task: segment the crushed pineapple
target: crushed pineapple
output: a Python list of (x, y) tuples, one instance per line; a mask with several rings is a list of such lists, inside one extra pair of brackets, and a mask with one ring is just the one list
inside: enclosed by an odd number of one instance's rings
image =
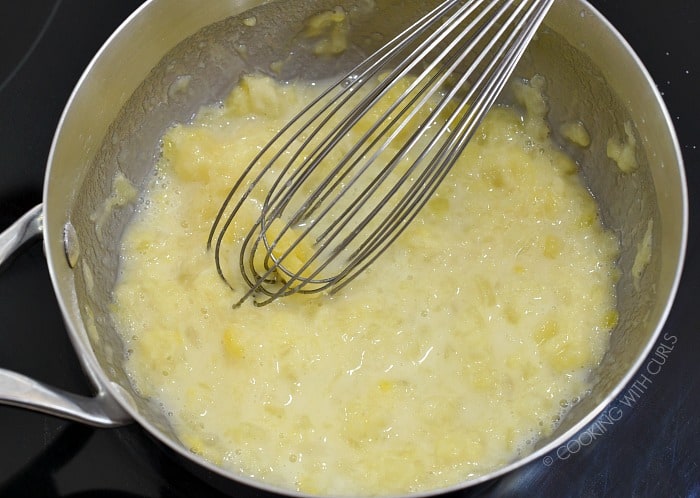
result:
[[(578, 178), (576, 163), (549, 141), (542, 78), (518, 84), (515, 91), (528, 115), (520, 116), (513, 108), (495, 108), (452, 172), (406, 233), (366, 272), (333, 297), (282, 299), (260, 309), (247, 302), (232, 310), (237, 294), (219, 278), (205, 244), (211, 223), (229, 187), (258, 149), (315, 90), (301, 85), (280, 85), (264, 77), (245, 77), (220, 107), (202, 109), (192, 124), (174, 126), (164, 138), (163, 155), (143, 206), (122, 240), (122, 275), (114, 290), (114, 317), (129, 351), (128, 368), (137, 390), (163, 404), (184, 447), (231, 471), (277, 487), (311, 494), (356, 495), (403, 494), (448, 486), (504, 466), (554, 429), (553, 421), (589, 388), (587, 375), (601, 359), (615, 324), (616, 239), (600, 225), (595, 203)], [(256, 199), (244, 205), (227, 242), (234, 243), (256, 217)], [(325, 37), (344, 22), (339, 11), (318, 19), (317, 33)], [(311, 247), (297, 246), (292, 255), (307, 261)], [(641, 247), (637, 271), (641, 274), (645, 263)], [(276, 250), (290, 247), (290, 233)], [(226, 266), (239, 263), (225, 258)]]
[(283, 222), (276, 218), (267, 229), (266, 233), (269, 244), (275, 244), (271, 249), (271, 253), (282, 264), (284, 269), (278, 268), (277, 272), (282, 281), (286, 281), (289, 277), (286, 272), (303, 276), (311, 276), (313, 273), (313, 262), (304, 268), (305, 262), (310, 261), (314, 253), (314, 251), (306, 237), (297, 242), (299, 235), (295, 229), (289, 227), (282, 235), (281, 233), (284, 226)]
[(348, 17), (344, 10), (340, 7), (336, 7), (334, 10), (321, 12), (307, 19), (303, 36), (317, 40), (312, 50), (317, 55), (335, 55), (340, 54), (347, 50), (349, 45), (349, 24)]
[(121, 208), (135, 202), (138, 192), (136, 188), (120, 170), (117, 170), (113, 178), (112, 185), (112, 190), (109, 196), (100, 206), (99, 209), (91, 214), (90, 218), (95, 224), (95, 231), (99, 241), (103, 241), (104, 236), (103, 231), (110, 217), (115, 209)]
[(632, 123), (628, 121), (624, 123), (625, 138), (621, 140), (611, 137), (607, 143), (607, 156), (614, 161), (620, 170), (624, 173), (630, 173), (634, 171), (638, 168), (638, 163), (636, 157), (636, 145), (637, 141), (633, 129)]
[(560, 134), (572, 143), (584, 148), (590, 146), (591, 142), (591, 138), (589, 133), (584, 124), (579, 121), (570, 121), (562, 124), (559, 128)]

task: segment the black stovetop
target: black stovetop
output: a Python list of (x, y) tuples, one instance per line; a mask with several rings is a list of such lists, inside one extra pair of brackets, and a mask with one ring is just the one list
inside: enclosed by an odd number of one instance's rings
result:
[[(595, 0), (591, 1), (627, 38), (651, 73), (665, 99), (677, 129), (685, 161), (691, 205), (691, 220), (687, 261), (678, 297), (659, 341), (664, 360), (644, 365), (633, 381), (601, 415), (615, 423), (592, 425), (556, 452), (498, 480), (450, 495), (454, 497), (496, 496), (647, 496), (651, 497), (700, 496), (700, 390), (698, 360), (700, 348), (700, 323), (695, 314), (700, 281), (698, 235), (693, 221), (699, 213), (693, 202), (700, 193), (700, 97), (700, 6), (689, 0)], [(142, 0), (24, 0), (20, 2), (0, 1), (0, 231), (40, 200), (45, 164), (55, 127), (69, 95), (86, 65), (113, 30), (140, 4)], [(0, 496), (131, 496), (160, 497), (218, 496), (222, 493), (186, 469), (135, 424), (117, 429), (96, 429), (15, 408), (0, 406)], [(40, 243), (23, 252), (0, 275), (0, 368), (12, 369), (68, 390), (89, 395), (89, 389), (68, 339), (55, 300)], [(236, 496), (269, 496), (246, 487), (235, 492)]]

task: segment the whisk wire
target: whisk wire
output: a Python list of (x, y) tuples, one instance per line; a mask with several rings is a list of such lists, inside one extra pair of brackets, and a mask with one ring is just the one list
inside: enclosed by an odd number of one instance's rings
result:
[[(436, 57), (408, 87), (384, 112), (338, 164), (346, 164), (353, 156), (356, 160), (346, 169), (347, 173), (365, 157), (364, 164), (331, 203), (337, 202), (375, 162), (395, 140), (398, 136), (419, 113), (449, 77), (450, 71), (434, 72), (439, 63), (444, 62), (441, 57)], [(422, 129), (433, 121), (439, 115), (439, 110), (431, 113), (416, 129), (409, 140), (370, 183), (360, 196), (355, 199), (349, 208), (355, 208), (370, 196), (395, 168), (398, 159), (414, 146), (423, 133)], [(321, 183), (318, 189), (311, 193), (310, 197), (317, 200), (317, 204), (321, 204), (328, 195), (346, 175), (342, 174), (324, 193), (323, 189), (328, 186), (328, 182)], [(413, 63), (399, 68), (390, 74), (387, 79), (406, 77), (417, 64)], [(344, 211), (330, 227), (318, 237), (322, 240), (333, 227), (348, 215), (355, 214), (356, 209)], [(432, 49), (450, 32), (448, 31), (435, 40), (427, 40), (432, 42), (430, 47), (423, 45), (417, 50)], [(364, 101), (358, 107), (364, 110), (378, 102), (375, 98), (371, 103)], [(360, 146), (372, 136), (376, 137), (356, 156)], [(390, 132), (394, 129), (379, 148), (375, 146)], [(457, 38), (451, 42), (450, 47), (455, 45), (461, 40)], [(457, 14), (445, 24), (450, 25)], [(429, 78), (428, 82), (420, 86), (425, 78)], [(459, 12), (461, 19), (468, 14)], [(387, 92), (383, 91), (379, 98), (383, 97)], [(448, 48), (443, 54), (450, 53)], [(329, 178), (337, 171), (334, 170)], [(407, 112), (406, 118), (402, 119)]]
[[(404, 102), (414, 91), (422, 80), (431, 74), (439, 63), (444, 63), (443, 59), (461, 41), (461, 37), (457, 37), (427, 67), (421, 75), (403, 93), (365, 134), (354, 147), (309, 197), (321, 202), (360, 160), (397, 122), (401, 124), (375, 153), (365, 161), (365, 165), (341, 191), (330, 205), (334, 204), (350, 190), (355, 182), (376, 159), (385, 151), (388, 146), (442, 85), (451, 73), (443, 70), (442, 75), (437, 74), (408, 102)], [(413, 135), (409, 143), (404, 146), (339, 217), (314, 241), (318, 244), (333, 230), (332, 238), (340, 234), (349, 221), (394, 169), (399, 159), (416, 144), (421, 134), (420, 127)], [(310, 158), (300, 168), (314, 169), (328, 151), (337, 145), (337, 141), (355, 125), (358, 119), (366, 114), (361, 110), (371, 108), (386, 92), (386, 85), (381, 86), (360, 103), (355, 110), (359, 110), (355, 115), (343, 120), (342, 128), (337, 127), (329, 136), (333, 137), (331, 144), (325, 143), (318, 147), (312, 154), (314, 162), (309, 165)], [(472, 13), (474, 6), (467, 5), (456, 13), (416, 50), (433, 50), (460, 23)], [(367, 138), (373, 135), (400, 104), (404, 106), (397, 116), (377, 136), (342, 174), (338, 173), (354, 155)], [(387, 77), (387, 81), (405, 77), (417, 64), (418, 60), (411, 60), (401, 64)], [(306, 179), (306, 175), (296, 179), (288, 192), (278, 192), (278, 196), (293, 196)], [(363, 222), (346, 237), (342, 245), (352, 240), (367, 223)], [(290, 219), (294, 220), (309, 215), (305, 204)], [(274, 219), (285, 205), (276, 207), (268, 206), (269, 217)], [(488, 10), (484, 10), (471, 23), (466, 32), (488, 14)], [(423, 125), (431, 122), (444, 106), (444, 104), (426, 120)], [(338, 253), (332, 255), (319, 267), (315, 273), (324, 268)], [(402, 114), (413, 108), (406, 120), (400, 120)], [(330, 210), (330, 206), (315, 220), (319, 221)], [(401, 181), (405, 180), (415, 167), (415, 165), (403, 176)], [(336, 178), (334, 185), (329, 187), (330, 178)], [(318, 256), (318, 252), (309, 259), (310, 264)], [(398, 189), (392, 189), (387, 198), (395, 194)], [(377, 210), (375, 209), (365, 220), (371, 219)], [(422, 101), (416, 105), (416, 100), (422, 96)], [(283, 230), (291, 228), (291, 221)], [(458, 62), (465, 57), (457, 58)], [(426, 90), (431, 90), (425, 95)]]
[[(325, 113), (330, 117), (329, 108), (334, 100), (328, 98), (330, 94), (339, 89), (348, 91), (346, 98), (334, 108), (335, 113), (350, 99), (352, 91), (362, 86), (399, 51), (408, 45), (453, 6), (459, 0), (451, 0), (440, 5), (410, 26), (399, 35), (335, 84), (322, 93), (302, 110), (296, 118), (285, 125), (248, 165), (228, 194), (212, 225), (206, 247), (211, 248), (214, 236), (233, 198), (251, 174), (254, 168), (262, 163), (262, 159), (287, 133), (303, 116), (308, 114), (324, 100), (328, 103), (319, 110), (280, 147), (267, 165), (261, 169), (248, 185), (227, 217), (218, 235), (215, 247), (215, 259), (217, 271), (221, 278), (231, 286), (224, 273), (220, 256), (222, 241), (234, 218), (257, 185), (268, 173), (272, 166), (291, 145), (300, 137), (304, 130), (312, 129), (312, 123)], [(302, 152), (303, 148), (299, 148), (284, 170), (285, 173), (292, 165), (294, 160)], [(264, 276), (254, 274), (254, 280), (266, 279), (275, 269), (266, 272)], [(329, 118), (327, 118), (314, 129), (313, 136), (320, 131)], [(250, 279), (246, 278), (248, 284), (253, 285)], [(358, 73), (364, 77), (359, 78)]]
[[(262, 158), (297, 122), (302, 116), (307, 114), (321, 102), (326, 101), (326, 106), (315, 114), (304, 126), (308, 127), (325, 109), (327, 111), (333, 101), (326, 98), (340, 88), (351, 89), (355, 87), (358, 80), (357, 74), (374, 75), (397, 52), (401, 50), (452, 7), (460, 0), (452, 0), (443, 3), (414, 23), (389, 42), (381, 47), (370, 57), (365, 60), (338, 80), (334, 85), (330, 86), (304, 108), (295, 118), (284, 125), (280, 130), (258, 153), (241, 174), (239, 178), (227, 195), (212, 225), (206, 247), (210, 249), (217, 229), (236, 193), (248, 177), (255, 166), (259, 165)], [(241, 196), (234, 211), (238, 211), (240, 206), (253, 190), (256, 182), (262, 178), (264, 170), (251, 181), (249, 186)], [(294, 140), (299, 137), (305, 128), (301, 126), (296, 133), (278, 151), (273, 159), (277, 159)]]
[[(302, 171), (306, 173), (296, 177), (294, 183), (288, 183), (289, 190), (287, 194), (294, 195), (307, 178), (308, 172), (313, 171), (338, 144), (341, 139), (381, 100), (392, 87), (388, 82), (406, 77), (415, 66), (419, 63), (418, 59), (408, 59), (401, 62), (384, 81), (380, 83), (352, 109), (348, 116), (339, 123), (299, 167), (298, 171)], [(378, 136), (359, 156), (361, 157), (373, 147), (391, 126), (400, 123), (399, 119), (403, 113), (408, 111), (418, 96), (411, 100), (391, 122), (389, 126), (377, 134), (378, 129), (400, 105), (405, 104), (403, 100), (418, 86), (420, 79), (416, 79), (396, 102), (392, 104), (369, 130), (356, 143), (337, 164), (328, 177), (327, 181), (321, 182), (318, 187), (309, 197), (315, 198), (317, 205), (325, 200), (324, 190), (330, 192), (345, 178), (357, 161), (345, 168), (361, 147), (371, 136)], [(444, 34), (445, 26), (420, 45), (417, 50), (432, 50), (449, 32)], [(356, 80), (367, 82), (374, 73), (362, 73)], [(437, 57), (422, 74), (427, 75), (440, 61)], [(350, 92), (340, 104), (336, 105), (334, 111), (343, 107), (351, 97)], [(371, 164), (378, 154), (375, 153), (367, 163)], [(458, 11), (446, 24), (453, 23)], [(406, 121), (400, 125), (399, 130), (406, 126)], [(301, 212), (292, 218), (303, 217)], [(311, 142), (307, 140), (300, 149)], [(312, 122), (307, 122), (305, 126), (309, 126)], [(336, 179), (331, 186), (331, 179)], [(272, 211), (273, 216), (279, 213)], [(462, 13), (462, 18), (467, 14)], [(440, 82), (444, 82), (445, 76)], [(320, 124), (326, 124), (327, 120)], [(425, 98), (421, 105), (425, 103)]]
[[(337, 292), (369, 267), (404, 231), (433, 196), (472, 137), (487, 111), (492, 107), (554, 0), (451, 0), (441, 4), (313, 100), (258, 153), (229, 192), (213, 224), (207, 244), (210, 249), (216, 236), (215, 255), (218, 274), (231, 286), (225, 274), (221, 252), (224, 237), (244, 203), (251, 198), (253, 192), (269, 183), (256, 223), (244, 236), (239, 253), (239, 269), (247, 287), (236, 306), (253, 296), (255, 305), (264, 305), (280, 297), (296, 293)], [(386, 69), (390, 68), (376, 84), (361, 95), (362, 88)], [(377, 108), (381, 110), (374, 123), (366, 124)], [(407, 82), (396, 97), (397, 81)], [(234, 203), (235, 194), (245, 187)]]
[[(404, 200), (412, 200), (412, 203), (404, 203), (398, 204), (384, 221), (372, 234), (367, 240), (363, 241), (359, 248), (349, 256), (349, 261), (356, 260), (362, 260), (368, 257), (372, 252), (376, 250), (378, 256), (384, 249), (377, 250), (378, 242), (384, 240), (384, 248), (388, 247), (393, 239), (386, 239), (385, 235), (392, 232), (391, 226), (395, 223), (402, 223), (403, 228), (410, 222), (434, 191), (433, 185), (437, 186), (440, 182), (433, 179), (440, 179), (445, 176), (439, 172), (449, 169), (451, 158), (443, 163), (442, 154), (437, 156), (431, 165), (440, 164), (447, 167), (437, 170), (432, 180), (428, 180), (432, 168), (428, 168), (424, 172), (412, 186)], [(353, 211), (350, 216), (354, 215), (358, 209), (356, 205), (361, 205), (368, 195), (369, 188), (362, 192), (362, 196), (354, 200), (352, 205)], [(406, 178), (424, 158), (420, 156), (412, 166), (396, 184), (401, 184)], [(376, 208), (366, 216), (363, 221), (358, 227), (358, 229), (363, 229), (368, 220), (372, 219), (377, 213), (378, 209)], [(446, 102), (450, 100), (454, 95), (449, 93), (445, 98), (441, 107), (436, 110), (429, 120), (441, 111)], [(385, 197), (381, 202), (384, 203), (396, 192), (397, 188), (393, 188)], [(355, 230), (341, 243), (344, 244), (352, 240), (355, 235), (357, 230)], [(435, 137), (433, 141), (425, 148), (424, 152), (431, 150), (433, 145), (437, 141), (439, 137)], [(420, 196), (414, 198), (411, 194), (415, 191), (419, 192), (422, 190), (424, 195)], [(452, 147), (451, 142), (442, 147), (445, 150), (451, 150)], [(411, 142), (405, 146), (406, 149), (410, 148), (414, 143), (415, 134)], [(345, 268), (348, 273), (352, 268), (351, 261)], [(376, 189), (376, 179), (368, 186)], [(454, 156), (458, 156), (461, 151), (454, 150)], [(405, 151), (402, 149), (396, 156), (401, 156)], [(343, 191), (335, 200), (337, 202), (344, 193)], [(461, 107), (453, 115), (460, 115)], [(368, 164), (372, 163), (375, 157), (368, 159)], [(345, 278), (344, 283), (350, 282), (351, 278)], [(403, 229), (396, 230), (397, 237)], [(455, 88), (459, 88), (464, 82), (460, 82)], [(412, 106), (414, 102), (412, 100), (407, 106)], [(441, 133), (448, 125), (447, 123), (439, 133)], [(513, 18), (519, 13), (516, 11), (512, 16)], [(504, 30), (502, 29), (497, 36), (500, 36)], [(455, 136), (462, 136), (460, 131)], [(457, 62), (459, 63), (462, 59), (458, 57)], [(338, 235), (341, 232), (337, 231), (334, 235)], [(375, 258), (368, 259), (369, 263)], [(462, 102), (468, 102), (468, 98)], [(476, 41), (481, 39), (477, 36)], [(473, 130), (466, 132), (469, 133), (473, 132)]]
[[(436, 133), (433, 138), (419, 156), (396, 183), (395, 187), (380, 201), (380, 205), (366, 216), (365, 220), (372, 219), (378, 212), (379, 208), (387, 202), (397, 191), (399, 185), (404, 183), (427, 156), (447, 131), (451, 124), (450, 120), (459, 116), (470, 96), (469, 94), (452, 115)], [(471, 40), (470, 45), (456, 54), (449, 60), (440, 62), (452, 64), (439, 76), (435, 75), (432, 80), (438, 80), (430, 92), (417, 105), (415, 98), (408, 102), (404, 109), (414, 109), (405, 121), (410, 121), (433, 95), (434, 91), (442, 86), (449, 75), (461, 64), (468, 53), (484, 35), (480, 35)], [(465, 84), (469, 73), (465, 73), (451, 91), (445, 94), (440, 103), (418, 129), (414, 133), (411, 138), (397, 153), (392, 159), (391, 166), (417, 144), (422, 135), (422, 127), (435, 121)], [(399, 220), (408, 221), (405, 216), (404, 203), (400, 202), (370, 236), (350, 256), (350, 260), (364, 257), (374, 249), (373, 241), (384, 238), (386, 227)], [(424, 181), (435, 163), (439, 163), (440, 155), (436, 155), (434, 159), (412, 185), (403, 200), (411, 199), (413, 192), (424, 188)], [(360, 204), (372, 193), (367, 188), (363, 193), (353, 204)], [(458, 36), (444, 52), (448, 52), (462, 40)], [(410, 87), (397, 101), (396, 106), (411, 94)], [(386, 141), (385, 146), (392, 142), (398, 132), (406, 123), (406, 122)], [(365, 168), (372, 164), (376, 158), (376, 155), (367, 160)], [(429, 67), (418, 79), (430, 74), (433, 68)], [(434, 84), (431, 80), (420, 92), (422, 93)], [(343, 191), (335, 200), (337, 202), (344, 193)], [(349, 215), (355, 215), (356, 210)], [(364, 222), (359, 228), (364, 228)], [(376, 188), (373, 181), (371, 185)]]
[[(311, 140), (327, 123), (330, 116), (338, 112), (353, 95), (348, 91), (345, 98), (338, 103), (329, 111), (332, 100), (316, 113), (281, 147), (277, 151), (268, 164), (251, 183), (229, 216), (217, 240), (216, 251), (218, 255), (223, 236), (236, 213), (257, 184), (269, 170), (271, 166), (280, 158), (284, 151), (289, 149), (298, 138), (303, 130), (311, 129), (312, 133), (302, 145), (296, 151), (271, 188), (264, 205), (264, 211), (270, 214), (269, 218), (275, 218), (284, 207), (280, 206), (274, 210), (270, 208), (270, 194), (276, 190), (284, 175)], [(242, 182), (254, 165), (261, 161), (262, 157), (271, 147), (273, 143), (282, 137), (287, 130), (291, 127), (290, 123), (261, 151), (241, 177), (239, 181), (230, 192), (213, 225), (208, 243), (209, 248), (214, 233), (227, 205), (230, 201)], [(366, 112), (356, 112), (340, 124), (323, 144), (326, 152), (337, 145), (338, 140), (348, 132)], [(351, 81), (350, 85), (346, 86), (345, 90), (354, 90), (368, 81), (382, 65), (384, 59), (387, 55), (385, 54), (374, 63), (370, 59), (365, 65), (369, 67), (358, 78), (356, 72), (340, 81)], [(420, 22), (407, 30), (412, 36), (404, 39), (397, 45), (399, 49), (403, 48), (436, 19), (454, 2), (449, 2), (434, 11), (425, 18), (429, 22)], [(311, 162), (307, 159), (295, 172), (293, 177), (288, 183), (297, 177), (296, 185), (300, 185), (307, 178), (308, 174), (321, 161)], [(370, 94), (357, 109), (366, 109), (374, 105), (386, 92), (387, 85), (382, 85)], [(269, 269), (262, 275), (255, 273), (252, 278), (256, 280), (261, 279), (265, 280), (275, 269)], [(313, 108), (315, 104), (321, 101), (324, 94), (305, 109), (300, 115), (306, 114)], [(401, 68), (403, 77), (418, 62), (414, 61), (407, 69)], [(220, 258), (217, 257), (217, 269), (223, 278), (223, 272), (220, 263)], [(310, 128), (313, 122), (322, 118), (321, 123), (314, 128)], [(268, 250), (275, 246), (278, 240), (266, 245)], [(320, 153), (318, 147), (311, 157), (317, 157)], [(296, 245), (294, 243), (282, 257), (293, 250)], [(248, 285), (252, 285), (252, 281), (245, 274)], [(260, 225), (261, 232), (266, 234), (264, 225)], [(250, 237), (246, 237), (246, 245), (250, 242)], [(291, 225), (287, 225), (282, 232), (286, 231)], [(392, 50), (388, 50), (388, 56), (392, 54)], [(252, 251), (258, 247), (256, 243)], [(416, 31), (415, 27), (421, 28)], [(340, 162), (339, 167), (344, 164)], [(253, 267), (251, 259), (250, 266)]]

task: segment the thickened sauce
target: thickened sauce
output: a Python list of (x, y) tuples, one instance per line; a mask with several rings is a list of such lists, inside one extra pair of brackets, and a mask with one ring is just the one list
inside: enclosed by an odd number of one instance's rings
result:
[[(376, 263), (341, 292), (331, 297), (290, 296), (260, 308), (249, 302), (232, 309), (245, 287), (231, 289), (219, 278), (206, 243), (211, 224), (229, 188), (258, 150), (315, 90), (300, 84), (281, 85), (263, 77), (246, 77), (221, 106), (202, 109), (192, 123), (173, 126), (164, 137), (162, 158), (137, 214), (122, 239), (122, 271), (114, 292), (113, 313), (128, 352), (127, 364), (133, 384), (142, 395), (161, 402), (184, 446), (222, 467), (282, 488), (315, 494), (374, 495), (406, 493), (449, 486), (493, 470), (528, 452), (537, 439), (551, 432), (566, 409), (588, 390), (587, 376), (603, 357), (616, 321), (615, 296), (617, 241), (600, 223), (595, 202), (579, 179), (577, 165), (550, 140), (538, 78), (515, 84), (525, 114), (507, 106), (494, 108), (449, 176), (412, 225)], [(232, 230), (234, 243), (257, 213), (251, 201)]]

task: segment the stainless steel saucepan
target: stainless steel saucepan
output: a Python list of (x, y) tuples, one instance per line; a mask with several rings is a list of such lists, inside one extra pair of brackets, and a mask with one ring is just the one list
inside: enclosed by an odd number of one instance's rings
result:
[[(113, 426), (134, 421), (182, 457), (227, 479), (270, 490), (260, 481), (223, 470), (193, 454), (178, 441), (159, 407), (135, 393), (124, 370), (124, 350), (109, 313), (110, 291), (118, 274), (118, 241), (134, 209), (134, 202), (115, 195), (114, 180), (121, 174), (136, 186), (143, 185), (157, 158), (161, 134), (172, 122), (187, 121), (200, 105), (221, 100), (244, 72), (263, 71), (282, 79), (319, 79), (338, 74), (430, 7), (430, 3), (393, 0), (284, 0), (269, 2), (253, 0), (149, 0), (133, 14), (102, 47), (77, 84), (59, 124), (48, 161), (42, 202), (0, 235), (0, 264), (32, 237), (42, 236), (55, 292), (73, 344), (96, 393), (92, 399), (67, 393), (12, 372), (0, 369), (0, 402), (58, 415), (97, 426)], [(681, 156), (671, 121), (654, 83), (623, 38), (585, 0), (558, 0), (517, 72), (524, 77), (539, 73), (546, 78), (552, 128), (558, 141), (559, 124), (581, 120), (591, 135), (590, 147), (568, 147), (583, 168), (584, 179), (599, 203), (604, 223), (618, 234), (621, 246), (618, 298), (620, 318), (604, 360), (595, 373), (593, 389), (568, 414), (552, 436), (539, 441), (533, 452), (490, 474), (456, 486), (464, 487), (501, 475), (554, 449), (591, 421), (627, 383), (644, 360), (659, 335), (676, 292), (685, 251), (687, 228), (687, 195)], [(351, 15), (351, 48), (334, 58), (317, 58), (298, 36), (307, 16), (340, 5)], [(629, 170), (608, 157), (607, 144), (611, 138), (631, 146), (638, 168)]]

